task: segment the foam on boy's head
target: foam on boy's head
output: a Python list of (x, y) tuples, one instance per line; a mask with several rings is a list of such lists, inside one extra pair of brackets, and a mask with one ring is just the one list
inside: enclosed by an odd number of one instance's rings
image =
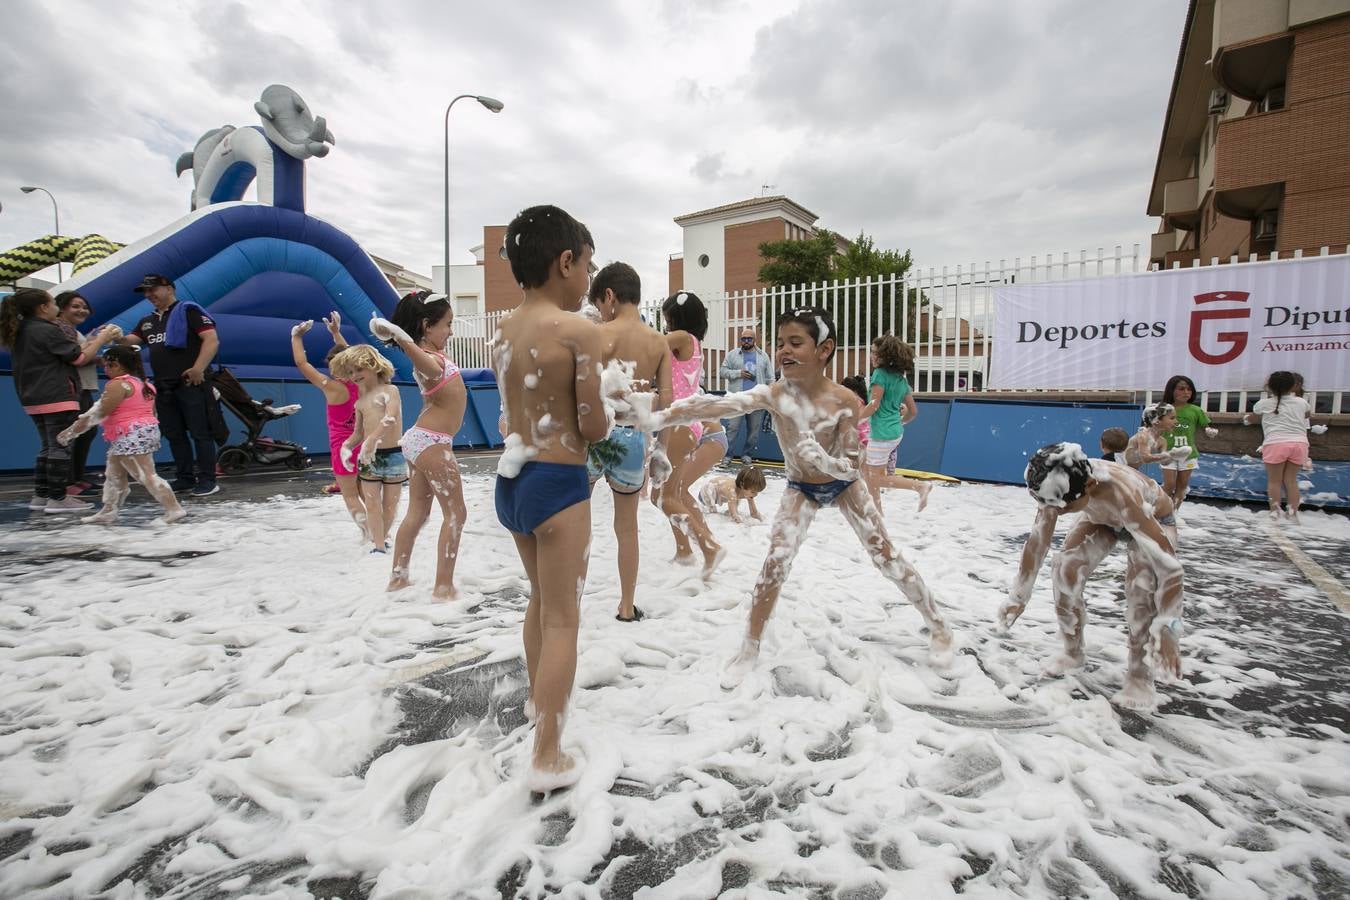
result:
[(594, 242), (588, 228), (557, 206), (543, 205), (528, 208), (519, 213), (508, 226), (503, 242), (502, 252), (510, 263), (513, 275), (523, 289), (538, 288), (547, 282), (553, 264), (564, 251), (571, 251), (574, 258), (579, 258), (585, 246), (594, 249)]
[(1141, 423), (1142, 427), (1150, 427), (1170, 414), (1175, 413), (1175, 408), (1171, 404), (1160, 402), (1146, 408), (1142, 414)]
[(1079, 443), (1061, 442), (1042, 447), (1030, 459), (1025, 470), (1024, 477), (1029, 491), (1038, 504), (1062, 509), (1080, 498), (1086, 491), (1088, 481), (1092, 475), (1091, 463)]
[(837, 346), (837, 333), (833, 318), (826, 309), (814, 307), (807, 307), (789, 310), (779, 315), (776, 323), (778, 328), (791, 323), (799, 324), (809, 333), (817, 345), (829, 340), (836, 345), (831, 348), (831, 358)]

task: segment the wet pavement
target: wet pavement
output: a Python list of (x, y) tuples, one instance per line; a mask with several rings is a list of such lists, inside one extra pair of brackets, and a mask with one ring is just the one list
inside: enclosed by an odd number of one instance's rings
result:
[[(1218, 693), (1185, 682), (1167, 687), (1166, 717), (1117, 710), (1124, 733), (1136, 740), (1203, 763), (1209, 753), (1172, 724), (1179, 715), (1247, 733), (1321, 741), (1343, 753), (1350, 744), (1350, 611), (1344, 591), (1350, 583), (1350, 518), (1335, 539), (1292, 540), (1305, 566), (1268, 535), (1218, 529), (1184, 533), (1188, 632), (1183, 648), (1191, 670), (1223, 671), (1227, 643), (1240, 636), (1246, 661), (1232, 676), (1241, 689)], [(441, 666), (391, 687), (403, 716), (394, 736), (368, 759), (367, 766), (396, 747), (452, 738), (473, 727), (504, 735), (524, 725), (525, 679), (521, 660), (491, 661), (464, 641), (419, 646), (445, 652)], [(684, 864), (714, 855), (722, 834), (786, 816), (796, 801), (725, 773), (740, 800), (706, 816), (704, 826), (649, 843), (628, 837), (614, 843), (591, 873), (593, 886), (603, 873), (603, 896), (625, 898), (667, 882)], [(1259, 781), (1234, 775), (1213, 778), (1206, 788), (1248, 817), (1248, 826), (1234, 829), (1234, 840), (1249, 847), (1275, 849), (1283, 835), (1297, 830), (1341, 843), (1339, 859), (1297, 870), (1303, 896), (1350, 897), (1350, 821), (1310, 802), (1297, 807)], [(361, 898), (371, 895), (373, 883), (351, 878), (313, 878), (306, 859), (247, 862), (192, 876), (170, 873), (167, 866), (193, 836), (186, 832), (166, 840), (106, 881), (106, 890), (129, 878), (149, 896), (200, 897), (237, 896), (236, 880), (247, 874), (250, 891), (306, 891), (314, 897)], [(221, 494), (189, 502), (189, 509), (235, 501), (264, 501), (311, 496), (328, 482), (325, 471), (279, 471), (221, 479)], [(1114, 876), (1087, 845), (1079, 845), (1073, 854), (1118, 896), (1216, 896), (1181, 859), (1164, 861), (1157, 892), (1143, 892)], [(58, 558), (97, 566), (118, 555), (108, 548), (55, 549), (47, 558), (18, 553), (0, 545), (0, 585), (10, 597), (31, 571)], [(951, 725), (986, 732), (1034, 732), (1050, 724), (1034, 710), (984, 714), (935, 705), (921, 710)], [(723, 866), (719, 893), (751, 886), (798, 896), (859, 898), (882, 895), (823, 882), (752, 882), (750, 868), (731, 860)], [(21, 531), (60, 532), (60, 517), (31, 514), (19, 504), (28, 496), (22, 479), (0, 478), (0, 538)], [(961, 649), (997, 685), (1007, 678), (996, 661), (1018, 636), (974, 633)], [(0, 836), (0, 863), (27, 850), (34, 831), (15, 820), (65, 815), (67, 807), (24, 811), (20, 818), (0, 807), (9, 821)], [(1000, 781), (995, 765), (970, 758), (946, 790), (954, 796), (977, 797)], [(1074, 698), (1112, 695), (1118, 672), (1091, 668), (1067, 682)], [(540, 846), (560, 844), (575, 823), (564, 805), (540, 810)], [(489, 889), (479, 885), (472, 895), (518, 896), (528, 886), (531, 863), (523, 859)], [(526, 598), (514, 588), (487, 593), (471, 612), (522, 614)], [(1067, 868), (1049, 893), (1010, 888), (1010, 896), (1079, 896), (1097, 892)], [(994, 860), (971, 855), (969, 878), (956, 878), (951, 887), (993, 896), (983, 878)], [(893, 844), (853, 848), (880, 869), (899, 870), (906, 865)], [(672, 786), (617, 779), (609, 791), (612, 795), (657, 799)], [(1090, 611), (1093, 621), (1123, 633), (1123, 602), (1094, 602)], [(192, 552), (138, 553), (124, 558), (139, 567), (179, 566)], [(408, 796), (404, 815), (410, 823), (423, 814), (431, 789), (428, 784)], [(495, 454), (460, 458), (465, 474), (487, 474), (495, 470)], [(849, 754), (849, 733), (815, 750), (818, 760), (838, 759)], [(1124, 559), (1118, 552), (1102, 568), (1096, 580), (1118, 585)], [(1342, 785), (1323, 785), (1326, 800), (1341, 801), (1350, 791), (1349, 771)], [(127, 518), (149, 520), (155, 511), (141, 495)], [(779, 672), (776, 691), (793, 692), (791, 672)], [(77, 844), (47, 848), (50, 853), (84, 850)], [(1121, 601), (1120, 591), (1105, 587), (1102, 594)], [(0, 734), (21, 726), (10, 720)], [(1191, 802), (1205, 816), (1203, 802)]]

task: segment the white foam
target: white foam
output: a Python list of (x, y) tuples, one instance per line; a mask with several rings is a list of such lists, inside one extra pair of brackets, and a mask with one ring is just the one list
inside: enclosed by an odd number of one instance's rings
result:
[[(581, 598), (578, 681), (563, 742), (586, 760), (574, 788), (536, 807), (524, 787), (532, 730), (497, 717), (456, 723), (444, 738), (386, 749), (408, 727), (394, 687), (469, 647), (490, 663), (520, 661), (524, 579), (511, 537), (495, 523), (491, 476), (464, 476), (467, 526), (456, 575), (464, 600), (450, 605), (430, 598), (436, 560), (427, 543), (411, 560), (411, 589), (387, 595), (388, 559), (353, 552), (349, 520), (336, 497), (205, 505), (174, 529), (143, 529), (128, 506), (128, 527), (6, 530), (0, 570), (0, 715), (17, 725), (0, 732), (0, 834), (21, 846), (0, 865), (0, 896), (134, 896), (153, 893), (146, 884), (108, 885), (148, 854), (163, 860), (179, 894), (208, 875), (253, 896), (303, 896), (307, 878), (355, 877), (375, 896), (487, 895), (517, 864), (527, 868), (525, 894), (603, 895), (595, 879), (622, 840), (669, 852), (697, 842), (651, 896), (716, 896), (731, 862), (752, 872), (747, 897), (827, 882), (834, 894), (950, 896), (957, 877), (972, 896), (1166, 895), (1165, 884), (1194, 884), (1203, 896), (1311, 896), (1312, 868), (1345, 879), (1350, 737), (1329, 724), (1301, 730), (1241, 693), (1271, 688), (1280, 661), (1265, 627), (1210, 620), (1182, 640), (1187, 692), (1212, 715), (1185, 715), (1165, 706), (1142, 726), (1106, 703), (1121, 682), (1125, 635), (1118, 614), (1123, 552), (1108, 558), (1087, 586), (1086, 669), (1065, 682), (1041, 680), (1039, 668), (1060, 649), (1048, 584), (1042, 582), (1010, 637), (994, 638), (990, 625), (1016, 571), (1015, 546), (1037, 509), (1024, 489), (973, 484), (937, 490), (917, 532), (889, 499), (891, 532), (935, 595), (965, 651), (941, 672), (930, 666), (918, 615), (877, 571), (837, 511), (816, 514), (755, 661), (727, 691), (722, 669), (743, 644), (750, 588), (765, 560), (770, 530), (712, 522), (729, 552), (712, 586), (668, 560), (671, 540), (664, 516), (648, 502), (638, 507), (644, 549), (636, 599), (647, 621), (615, 623), (618, 589), (609, 491), (596, 491), (591, 571)], [(1196, 506), (1187, 515), (1202, 526), (1187, 594), (1188, 624), (1230, 604), (1236, 575), (1216, 582), (1207, 541), (1256, 532), (1251, 512)], [(1350, 541), (1344, 518), (1303, 512), (1308, 544)], [(489, 688), (496, 702), (521, 702), (522, 671)], [(1287, 603), (1325, 603), (1291, 574)], [(774, 477), (758, 500), (769, 515), (784, 493)], [(438, 688), (429, 681), (404, 688), (425, 704)], [(99, 563), (80, 558), (88, 550), (114, 554)]]

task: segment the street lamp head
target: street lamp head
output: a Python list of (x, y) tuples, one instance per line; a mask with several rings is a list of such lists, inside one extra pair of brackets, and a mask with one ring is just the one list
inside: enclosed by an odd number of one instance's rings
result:
[(494, 113), (500, 113), (505, 105), (499, 100), (485, 96), (475, 96), (475, 99), (482, 105), (490, 111)]
[(39, 189), (33, 186), (23, 186), (19, 189), (24, 193), (31, 193)]

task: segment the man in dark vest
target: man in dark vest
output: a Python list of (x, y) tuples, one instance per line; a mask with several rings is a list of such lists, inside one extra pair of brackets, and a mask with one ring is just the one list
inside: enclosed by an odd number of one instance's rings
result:
[(219, 343), (214, 321), (198, 304), (177, 300), (173, 282), (162, 275), (153, 273), (145, 275), (135, 291), (144, 294), (154, 307), (154, 312), (142, 318), (124, 338), (125, 343), (147, 346), (156, 392), (156, 412), (162, 433), (169, 443), (177, 472), (172, 488), (177, 492), (188, 491), (194, 496), (207, 496), (218, 491), (216, 480), (216, 449), (209, 418), (214, 400), (206, 376), (208, 367), (218, 351)]

